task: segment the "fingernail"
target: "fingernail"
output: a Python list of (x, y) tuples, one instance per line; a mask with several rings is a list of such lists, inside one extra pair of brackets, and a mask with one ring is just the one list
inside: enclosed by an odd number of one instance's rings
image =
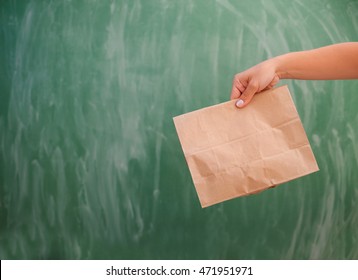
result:
[(245, 102), (241, 99), (240, 99), (236, 102), (236, 106), (238, 107), (242, 107), (244, 103)]

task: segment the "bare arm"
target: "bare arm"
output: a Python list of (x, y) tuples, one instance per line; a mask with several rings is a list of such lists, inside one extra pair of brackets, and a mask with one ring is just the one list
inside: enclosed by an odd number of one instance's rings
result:
[(317, 80), (350, 79), (358, 79), (358, 42), (351, 42), (332, 45), (316, 49), (305, 51), (288, 53), (262, 62), (245, 71), (235, 75), (232, 88), (231, 99), (240, 98), (237, 103), (238, 108), (245, 107), (251, 100), (255, 93), (273, 87), (281, 79), (294, 79)]

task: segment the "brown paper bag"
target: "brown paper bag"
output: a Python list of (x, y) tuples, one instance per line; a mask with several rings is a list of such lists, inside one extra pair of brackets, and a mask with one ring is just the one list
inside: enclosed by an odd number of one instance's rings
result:
[(227, 200), (241, 196), (253, 194), (274, 186), (314, 172), (319, 170), (303, 127), (286, 85), (256, 95), (248, 106), (242, 109), (235, 108), (235, 100), (230, 101), (174, 117), (174, 122), (185, 157), (202, 207), (206, 207)]

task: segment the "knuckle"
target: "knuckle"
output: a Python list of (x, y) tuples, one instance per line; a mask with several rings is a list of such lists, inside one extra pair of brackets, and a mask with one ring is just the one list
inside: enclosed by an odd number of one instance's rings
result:
[(238, 82), (240, 82), (241, 78), (241, 74), (239, 73), (237, 74), (235, 74), (233, 80), (233, 81)]
[(252, 80), (249, 85), (250, 89), (254, 91), (256, 91), (259, 87), (259, 85), (258, 81), (254, 80)]

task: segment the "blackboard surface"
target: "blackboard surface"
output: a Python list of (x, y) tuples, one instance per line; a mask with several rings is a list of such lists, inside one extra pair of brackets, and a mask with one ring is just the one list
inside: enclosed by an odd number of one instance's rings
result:
[(358, 259), (358, 100), (358, 81), (287, 81), (320, 167), (319, 172), (255, 195), (233, 200), (201, 210), (172, 121), (173, 116), (228, 100), (233, 75), (263, 60), (286, 52), (314, 48), (334, 43), (358, 40), (358, 1), (351, 0), (293, 1), (278, 0), (152, 1), (42, 1), (2, 0), (0, 6), (0, 259)]

